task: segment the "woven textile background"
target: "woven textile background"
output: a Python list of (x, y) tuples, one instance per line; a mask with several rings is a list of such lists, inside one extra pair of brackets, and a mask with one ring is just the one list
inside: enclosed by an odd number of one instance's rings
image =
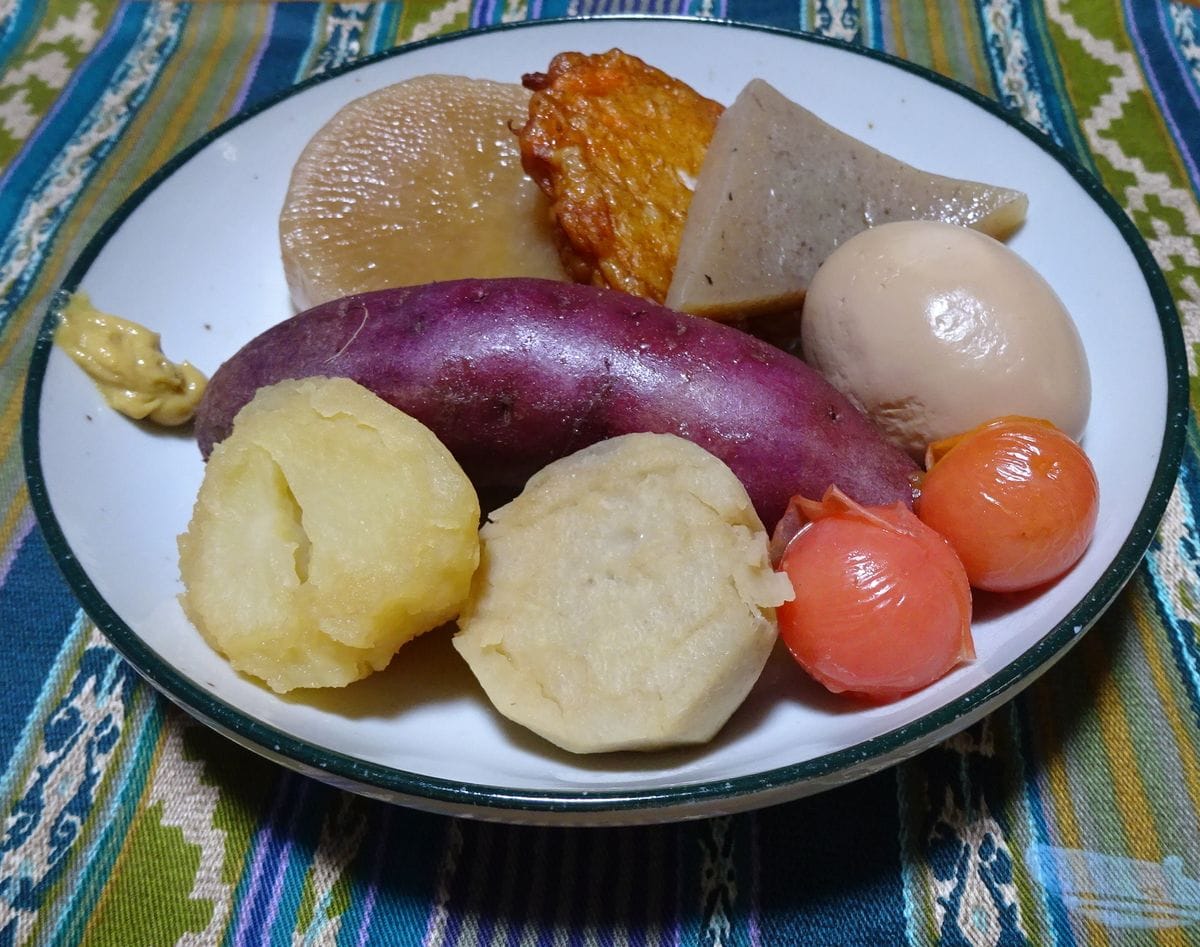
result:
[[(903, 765), (833, 792), (747, 815), (641, 829), (538, 829), (479, 824), (424, 814), (347, 795), (267, 763), (193, 723), (136, 677), (86, 619), (56, 570), (34, 523), (23, 484), (18, 429), (24, 370), (48, 296), (105, 217), (155, 168), (216, 123), (301, 79), (404, 41), (508, 20), (639, 11), (744, 20), (821, 33), (892, 52), (955, 78), (1025, 115), (1089, 166), (1131, 215), (1165, 274), (1183, 320), (1196, 405), (1195, 343), (1200, 332), (1200, 7), (1169, 0), (418, 0), (391, 3), (111, 2), (105, 0), (0, 0), (0, 365), (0, 629), (13, 684), (1, 697), (0, 944), (435, 944), (439, 945), (1200, 944), (1200, 672), (1196, 430), (1190, 427), (1181, 480), (1153, 550), (1115, 606), (1070, 654), (1022, 696), (969, 731)], [(1081, 900), (1079, 864), (1128, 898)]]

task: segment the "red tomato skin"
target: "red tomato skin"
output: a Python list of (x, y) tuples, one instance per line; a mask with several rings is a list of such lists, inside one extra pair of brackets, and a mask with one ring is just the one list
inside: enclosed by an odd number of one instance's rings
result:
[(1095, 531), (1099, 509), (1099, 486), (1095, 470), (1083, 449), (1066, 434), (1045, 421), (1014, 417), (995, 420), (930, 449), (931, 462), (915, 508), (922, 521), (947, 538), (962, 560), (973, 588), (1007, 594), (1037, 588), (1063, 575), (1082, 557)]
[(923, 688), (975, 654), (970, 633), (970, 589), (962, 567), (948, 543), (919, 522), (909, 510), (900, 506), (821, 513), (795, 536), (782, 556), (780, 568), (792, 581), (796, 598), (776, 608), (781, 637), (795, 659), (810, 675), (834, 693), (848, 692), (875, 701), (890, 701)]

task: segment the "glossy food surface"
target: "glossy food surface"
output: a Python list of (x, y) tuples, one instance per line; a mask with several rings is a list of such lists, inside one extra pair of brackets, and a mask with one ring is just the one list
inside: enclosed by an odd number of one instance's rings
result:
[(931, 441), (952, 436), (998, 416), (1016, 414), (1047, 418), (1074, 437), (1083, 433), (1091, 406), (1091, 375), (1083, 344), (1071, 314), (1044, 278), (1006, 245), (968, 228), (934, 221), (908, 221), (886, 224), (858, 234), (833, 253), (816, 274), (805, 302), (801, 331), (804, 357), (865, 411), (896, 444), (919, 459)]
[(1095, 471), (1085, 452), (1075, 441), (1046, 422), (1027, 418), (1000, 418), (963, 435), (932, 445), (917, 510), (922, 520), (947, 537), (963, 561), (973, 586), (991, 591), (1010, 592), (1036, 587), (1061, 575), (1079, 559), (1092, 539), (1099, 513), (1099, 487)]
[(796, 597), (777, 608), (781, 636), (800, 665), (832, 692), (848, 692), (876, 700), (890, 700), (928, 686), (975, 652), (970, 632), (971, 599), (966, 574), (949, 544), (902, 506), (865, 508), (830, 490), (821, 502), (798, 501), (806, 523), (788, 544), (779, 566), (792, 581)]
[(529, 93), (517, 84), (433, 74), (394, 84), (348, 103), (313, 137), (296, 162), (280, 217), (280, 237), (286, 275), (294, 304), (301, 309), (355, 292), (465, 276), (523, 275), (564, 278), (551, 231), (547, 201), (521, 168), (516, 139), (509, 125), (524, 120)]
[(285, 378), (316, 374), (349, 376), (429, 426), (454, 453), (478, 487), (517, 492), (541, 466), (599, 440), (631, 432), (674, 433), (698, 444), (724, 460), (745, 485), (765, 525), (771, 529), (794, 493), (821, 494), (832, 482), (864, 503), (911, 502), (915, 463), (887, 442), (851, 403), (804, 362), (729, 326), (672, 311), (625, 293), (579, 284), (522, 278), (444, 282), (359, 295), (314, 308), (267, 330), (229, 358), (213, 376), (197, 415), (196, 434), (204, 454), (227, 434), (232, 417), (258, 387)]

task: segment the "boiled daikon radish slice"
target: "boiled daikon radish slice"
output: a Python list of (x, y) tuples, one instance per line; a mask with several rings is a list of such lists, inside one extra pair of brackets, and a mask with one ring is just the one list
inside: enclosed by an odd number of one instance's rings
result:
[(518, 85), (446, 75), (424, 75), (380, 89), (346, 105), (310, 140), (293, 169), (279, 224), (284, 267), (293, 302), (302, 309), (356, 292), (465, 277), (528, 276), (565, 279), (551, 227), (548, 201), (522, 170), (516, 137), (509, 127), (526, 121), (529, 92)]

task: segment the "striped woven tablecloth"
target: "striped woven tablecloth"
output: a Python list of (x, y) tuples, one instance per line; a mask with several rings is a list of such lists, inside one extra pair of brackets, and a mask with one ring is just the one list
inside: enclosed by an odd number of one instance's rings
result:
[[(748, 814), (642, 828), (530, 828), (456, 820), (351, 796), (273, 765), (193, 722), (143, 682), (93, 627), (59, 574), (31, 514), (20, 458), (19, 417), (26, 366), (49, 295), (100, 224), (159, 164), (230, 115), (310, 76), (406, 41), (511, 20), (642, 11), (747, 21), (824, 34), (894, 53), (952, 77), (1019, 112), (1094, 170), (1142, 232), (1175, 298), (1189, 348), (1200, 329), (1200, 8), (1177, 0), (417, 0), (396, 3), (114, 2), (108, 0), (0, 0), (0, 636), (0, 752), (6, 764), (0, 781), (0, 943), (243, 944), (1200, 944), (1200, 650), (1197, 639), (1196, 439), (1189, 427), (1181, 478), (1151, 552), (1115, 605), (1077, 647), (1023, 695), (960, 735), (896, 767), (824, 794)], [(1080, 871), (1110, 896), (1105, 902), (1080, 898)]]

